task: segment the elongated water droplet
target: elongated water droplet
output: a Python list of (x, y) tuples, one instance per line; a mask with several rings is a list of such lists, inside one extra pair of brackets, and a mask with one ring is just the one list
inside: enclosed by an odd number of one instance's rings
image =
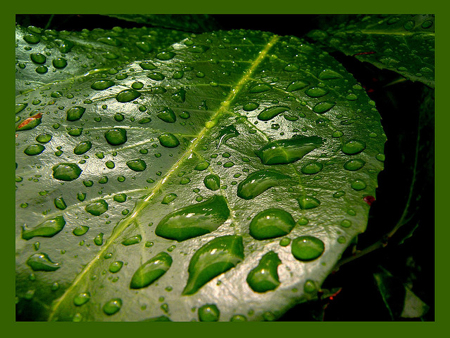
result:
[(211, 175), (207, 175), (204, 179), (204, 183), (207, 188), (213, 191), (215, 191), (219, 189), (220, 187), (220, 177), (214, 174), (209, 174)]
[(127, 89), (118, 93), (116, 97), (116, 100), (123, 103), (132, 101), (141, 96), (141, 93), (133, 89)]
[(230, 322), (246, 322), (247, 320), (247, 318), (243, 315), (237, 314), (239, 315), (235, 315), (230, 318)]
[(220, 312), (216, 305), (214, 304), (206, 304), (202, 306), (201, 306), (198, 311), (198, 315), (199, 321), (204, 322), (216, 322), (218, 321), (220, 316)]
[(353, 155), (359, 153), (365, 149), (367, 147), (366, 146), (365, 142), (359, 140), (353, 139), (348, 141), (341, 147), (341, 148), (344, 153), (349, 155)]
[(202, 171), (208, 168), (209, 166), (209, 162), (205, 161), (201, 161), (203, 162), (199, 162), (194, 169), (198, 171)]
[(161, 252), (143, 264), (137, 269), (132, 278), (130, 284), (130, 289), (138, 289), (146, 287), (153, 283), (167, 272), (171, 266), (172, 262), (172, 257), (165, 252)]
[(320, 205), (320, 201), (317, 199), (311, 196), (302, 196), (298, 198), (298, 202), (301, 209), (310, 209), (318, 207)]
[(44, 64), (46, 61), (46, 56), (40, 53), (31, 53), (30, 56), (31, 60), (35, 63), (40, 64)]
[(223, 236), (214, 239), (204, 245), (198, 250), (193, 255), (188, 267), (189, 278), (186, 286), (183, 291), (183, 295), (190, 295), (194, 294), (204, 285), (217, 276), (231, 269), (244, 259), (244, 250), (242, 237), (238, 236)]
[(142, 236), (140, 235), (135, 235), (137, 236), (132, 236), (125, 239), (120, 243), (124, 245), (127, 246), (137, 244), (141, 242), (142, 238)]
[(287, 86), (286, 91), (291, 92), (302, 89), (308, 86), (309, 84), (308, 82), (300, 80), (297, 80), (292, 82)]
[(67, 120), (70, 121), (75, 121), (80, 119), (83, 115), (86, 109), (87, 108), (76, 106), (71, 108), (67, 111)]
[(314, 98), (319, 97), (321, 97), (327, 94), (328, 92), (329, 91), (325, 89), (320, 87), (313, 87), (309, 89), (304, 92), (309, 96)]
[(305, 165), (301, 168), (301, 171), (302, 173), (310, 175), (315, 174), (319, 172), (323, 169), (323, 165), (321, 163), (317, 162), (312, 162)]
[(153, 72), (148, 74), (147, 73), (147, 77), (148, 77), (153, 80), (158, 81), (160, 81), (164, 79), (165, 77), (164, 75), (158, 72)]
[(214, 195), (214, 196), (203, 202), (179, 209), (165, 216), (159, 223), (155, 230), (155, 234), (162, 237), (179, 241), (179, 242), (211, 232), (215, 230), (227, 220), (230, 214), (227, 204), (224, 198), (221, 196)]
[(351, 183), (351, 187), (355, 190), (360, 191), (360, 190), (364, 190), (366, 187), (367, 186), (365, 182), (361, 180), (356, 180)]
[(169, 60), (173, 58), (176, 54), (174, 52), (166, 51), (162, 51), (156, 55), (156, 58), (160, 60)]
[(276, 253), (272, 251), (270, 251), (263, 256), (260, 261), (258, 265), (252, 270), (251, 270), (246, 279), (248, 284), (253, 291), (260, 293), (262, 293), (276, 289), (280, 284), (277, 269), (281, 262), (281, 261)]
[(54, 199), (54, 203), (55, 207), (61, 210), (62, 210), (66, 209), (67, 206), (63, 198), (62, 197), (58, 197)]
[(317, 113), (322, 114), (328, 111), (335, 106), (336, 103), (335, 102), (325, 101), (324, 102), (320, 102), (316, 104), (313, 108), (313, 111)]
[(174, 112), (169, 108), (167, 108), (157, 114), (157, 117), (161, 119), (163, 121), (168, 123), (172, 123), (176, 122), (176, 116)]
[(101, 80), (97, 81), (96, 80), (93, 84), (92, 82), (91, 88), (97, 90), (104, 90), (111, 87), (115, 85), (115, 84), (113, 81), (109, 80)]
[(16, 127), (16, 131), (20, 131), (33, 129), (34, 128), (40, 124), (41, 124), (42, 120), (42, 113), (39, 113), (26, 119), (22, 122)]
[(249, 229), (250, 235), (256, 239), (261, 240), (283, 236), (289, 234), (295, 225), (295, 222), (291, 214), (281, 209), (271, 208), (272, 209), (267, 209), (257, 214), (252, 220), (250, 224)]
[(86, 211), (91, 214), (95, 216), (99, 216), (108, 210), (108, 203), (104, 200), (102, 199), (95, 202), (88, 204), (85, 208)]
[(77, 236), (81, 236), (85, 234), (89, 229), (89, 227), (87, 226), (82, 226), (75, 228), (72, 232), (73, 234)]
[(259, 104), (255, 102), (250, 102), (248, 103), (244, 105), (243, 104), (243, 109), (246, 111), (252, 111), (258, 108), (259, 106)]
[(344, 168), (347, 170), (351, 171), (355, 171), (360, 169), (364, 166), (366, 162), (364, 160), (358, 159), (353, 159), (348, 161), (344, 164)]
[(81, 293), (75, 296), (73, 301), (75, 306), (81, 306), (87, 303), (90, 299), (90, 293), (88, 292), (84, 292), (86, 293)]
[(48, 134), (41, 134), (37, 136), (36, 139), (37, 142), (44, 143), (44, 144), (49, 142), (52, 138), (52, 135)]
[(324, 142), (322, 138), (315, 136), (310, 137), (301, 137), (289, 139), (284, 139), (270, 142), (258, 150), (256, 154), (261, 160), (263, 164), (285, 164), (292, 163), (300, 159), (305, 155), (315, 149), (321, 146)]
[(163, 199), (161, 203), (164, 204), (168, 204), (170, 203), (177, 198), (177, 195), (174, 193), (170, 193), (166, 195)]
[(95, 245), (100, 246), (103, 244), (103, 238), (104, 234), (103, 233), (99, 233), (94, 239), (94, 241)]
[(123, 304), (121, 299), (119, 298), (114, 298), (107, 302), (103, 307), (103, 309), (104, 313), (110, 316), (115, 314), (116, 313), (121, 309), (122, 305)]
[(265, 92), (271, 89), (272, 87), (270, 85), (266, 84), (257, 84), (250, 89), (250, 93), (256, 93)]
[(120, 145), (126, 142), (127, 140), (127, 133), (125, 129), (119, 128), (114, 128), (116, 129), (111, 129), (106, 132), (105, 134), (105, 138), (109, 144), (114, 145)]
[(290, 176), (285, 175), (277, 171), (271, 170), (261, 170), (252, 173), (238, 185), (237, 194), (238, 197), (248, 200), (256, 197), (268, 189), (272, 187), (276, 186), (280, 184), (282, 180), (290, 179)]
[(280, 106), (276, 106), (274, 107), (270, 107), (263, 110), (257, 117), (259, 120), (263, 121), (267, 121), (272, 119), (276, 116), (281, 113), (289, 110), (289, 107)]
[(123, 266), (123, 262), (121, 261), (116, 261), (111, 263), (108, 270), (112, 273), (116, 273), (120, 271)]
[(45, 148), (43, 145), (39, 144), (35, 144), (33, 145), (29, 145), (24, 151), (25, 154), (29, 156), (33, 156), (41, 154), (45, 149)]
[(60, 268), (60, 264), (59, 263), (55, 263), (51, 261), (47, 254), (43, 253), (36, 253), (29, 257), (26, 262), (28, 266), (30, 266), (33, 271), (54, 271)]
[(58, 216), (52, 219), (47, 220), (34, 227), (29, 229), (24, 226), (22, 233), (22, 238), (26, 240), (36, 237), (52, 237), (61, 231), (64, 227), (66, 222), (63, 216)]
[(89, 141), (83, 141), (85, 142), (81, 142), (73, 149), (74, 154), (79, 155), (83, 154), (90, 150), (92, 146), (92, 143)]
[(78, 165), (71, 163), (61, 163), (57, 165), (56, 165), (52, 168), (53, 172), (53, 177), (56, 179), (64, 181), (71, 181), (76, 179), (80, 176), (82, 171), (79, 167)]
[(334, 79), (342, 78), (342, 75), (332, 70), (328, 69), (324, 70), (319, 74), (319, 79), (323, 80), (327, 80)]
[(136, 160), (131, 160), (125, 163), (127, 164), (127, 165), (130, 169), (138, 172), (143, 171), (147, 168), (146, 162), (140, 159), (134, 159)]
[(319, 239), (315, 237), (309, 236), (302, 236), (293, 240), (291, 247), (291, 251), (294, 257), (299, 260), (304, 261), (311, 261), (316, 259), (321, 256), (324, 251), (325, 247), (324, 243)]
[(177, 137), (174, 135), (170, 133), (165, 133), (158, 136), (158, 140), (159, 139), (161, 145), (165, 147), (172, 148), (177, 147), (180, 143)]

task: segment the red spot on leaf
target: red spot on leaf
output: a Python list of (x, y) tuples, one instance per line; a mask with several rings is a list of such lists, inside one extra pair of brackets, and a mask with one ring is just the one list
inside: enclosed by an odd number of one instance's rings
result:
[(31, 122), (42, 117), (42, 113), (39, 113), (35, 115), (29, 118), (28, 118), (18, 125), (17, 129), (20, 129), (27, 125)]
[(353, 56), (362, 55), (374, 54), (377, 52), (373, 51), (368, 51), (370, 52), (362, 52), (354, 54), (353, 55)]
[(370, 206), (375, 202), (375, 198), (373, 196), (367, 195), (369, 196), (366, 196), (362, 199)]

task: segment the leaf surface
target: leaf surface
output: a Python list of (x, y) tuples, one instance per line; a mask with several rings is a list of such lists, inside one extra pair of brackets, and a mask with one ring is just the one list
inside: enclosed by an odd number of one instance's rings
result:
[(419, 81), (433, 88), (435, 75), (434, 57), (435, 45), (434, 15), (360, 15), (355, 18), (351, 18), (345, 22), (333, 27), (323, 27), (323, 30), (313, 30), (306, 36), (334, 48), (361, 61), (368, 62), (381, 69), (386, 69), (397, 72), (412, 81)]
[[(96, 321), (138, 321), (169, 317), (171, 321), (211, 320), (274, 320), (296, 303), (311, 299), (352, 238), (366, 229), (369, 206), (364, 197), (375, 196), (378, 174), (383, 168), (385, 136), (374, 104), (350, 74), (328, 54), (294, 37), (283, 37), (259, 31), (232, 31), (201, 34), (175, 44), (151, 60), (131, 62), (113, 75), (106, 71), (83, 76), (75, 82), (69, 80), (18, 97), (15, 104), (22, 109), (18, 114), (16, 144), (16, 249), (18, 316), (21, 320)], [(32, 256), (54, 271), (35, 271), (26, 261)], [(142, 68), (142, 63), (151, 61), (155, 69)], [(59, 98), (50, 98), (54, 90), (63, 93)], [(42, 105), (31, 105), (38, 98)], [(271, 276), (262, 273), (266, 266)]]

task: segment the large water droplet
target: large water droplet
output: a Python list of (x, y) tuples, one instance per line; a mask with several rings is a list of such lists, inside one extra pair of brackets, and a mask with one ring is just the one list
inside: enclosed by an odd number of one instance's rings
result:
[(86, 109), (83, 107), (78, 106), (74, 106), (67, 111), (67, 120), (70, 121), (75, 121), (80, 119), (84, 113)]
[(198, 311), (198, 315), (199, 321), (204, 322), (216, 322), (218, 321), (220, 316), (220, 312), (216, 305), (214, 304), (206, 304), (202, 306), (201, 306)]
[(321, 256), (324, 251), (325, 247), (324, 243), (319, 239), (315, 237), (309, 236), (302, 236), (293, 240), (291, 247), (292, 253), (296, 259), (303, 261), (311, 261), (316, 259)]
[(358, 159), (353, 159), (348, 161), (344, 164), (344, 168), (347, 170), (351, 171), (355, 171), (360, 169), (364, 166), (366, 162), (364, 160)]
[(211, 175), (207, 175), (204, 179), (204, 183), (207, 188), (213, 191), (215, 191), (219, 189), (220, 187), (220, 177), (214, 174), (209, 174)]
[(165, 147), (172, 148), (177, 147), (180, 143), (176, 136), (170, 133), (163, 133), (165, 134), (161, 134), (158, 138), (160, 142), (161, 145)]
[(165, 77), (162, 73), (156, 72), (152, 72), (148, 74), (147, 73), (147, 77), (148, 77), (153, 80), (158, 81), (160, 81), (164, 79)]
[(132, 170), (140, 172), (145, 170), (147, 166), (145, 162), (146, 161), (144, 161), (140, 159), (134, 159), (136, 160), (131, 160), (126, 162), (127, 166)]
[(301, 137), (289, 139), (284, 139), (270, 142), (256, 152), (257, 155), (261, 160), (263, 164), (283, 164), (292, 163), (300, 159), (305, 155), (315, 149), (321, 146), (324, 142), (322, 138), (315, 136), (310, 137)]
[(329, 91), (325, 89), (320, 87), (313, 87), (309, 89), (304, 92), (309, 96), (314, 98), (319, 97), (321, 97), (327, 94), (328, 92)]
[(201, 161), (203, 162), (199, 162), (194, 169), (198, 171), (202, 171), (208, 168), (209, 166), (209, 162), (205, 161)]
[(281, 264), (281, 261), (276, 253), (272, 251), (270, 251), (263, 256), (260, 261), (257, 267), (250, 271), (246, 279), (248, 284), (254, 292), (262, 293), (276, 289), (280, 285), (277, 269), (278, 265)]
[(211, 232), (215, 230), (227, 220), (230, 214), (227, 204), (224, 197), (215, 195), (204, 202), (182, 208), (167, 215), (161, 220), (155, 230), (155, 234), (162, 237), (179, 241), (179, 242)]
[(99, 81), (95, 81), (91, 86), (92, 89), (99, 90), (104, 90), (113, 86), (114, 86), (115, 83), (113, 81), (109, 80), (97, 80)]
[(71, 181), (77, 179), (80, 175), (82, 171), (79, 167), (78, 165), (71, 163), (61, 163), (57, 165), (56, 165), (52, 168), (53, 172), (53, 177), (56, 179), (64, 181)]
[(190, 262), (188, 270), (189, 274), (189, 278), (186, 286), (183, 291), (183, 295), (190, 295), (194, 294), (204, 285), (217, 276), (231, 269), (244, 259), (244, 250), (242, 237), (238, 236), (223, 236), (214, 239), (204, 245), (194, 253)]
[(109, 144), (114, 145), (120, 145), (126, 142), (127, 140), (127, 132), (125, 129), (119, 128), (114, 128), (116, 129), (111, 129), (106, 132), (105, 134), (105, 138)]
[(318, 207), (320, 205), (320, 201), (317, 199), (311, 196), (302, 196), (298, 198), (298, 202), (301, 209), (310, 209)]
[(157, 114), (157, 117), (161, 119), (163, 121), (168, 123), (172, 123), (176, 122), (176, 116), (174, 112), (170, 108), (166, 108)]
[(33, 271), (54, 271), (60, 268), (60, 264), (59, 263), (55, 263), (51, 261), (47, 254), (43, 253), (38, 253), (34, 254), (28, 258), (26, 263), (30, 266)]
[(302, 173), (310, 175), (315, 174), (319, 172), (323, 169), (323, 165), (321, 163), (317, 162), (310, 162), (302, 167), (301, 170)]
[(270, 120), (276, 116), (281, 113), (289, 110), (289, 107), (279, 106), (273, 106), (275, 107), (270, 107), (263, 110), (257, 117), (258, 119), (262, 121), (266, 121)]
[(88, 292), (84, 292), (86, 293), (81, 293), (75, 296), (73, 301), (75, 306), (81, 306), (88, 302), (90, 299), (90, 293)]
[(33, 129), (34, 128), (39, 125), (42, 121), (42, 113), (39, 113), (26, 119), (22, 122), (16, 127), (16, 131), (20, 131)]
[(103, 310), (105, 314), (109, 315), (113, 315), (119, 311), (121, 309), (122, 305), (122, 300), (118, 298), (114, 298), (109, 301), (103, 306)]
[(52, 61), (53, 66), (58, 69), (62, 69), (66, 67), (67, 65), (67, 60), (64, 58), (57, 58)]
[(257, 214), (252, 220), (249, 227), (250, 235), (256, 239), (261, 240), (283, 236), (289, 234), (295, 225), (295, 222), (291, 214), (281, 209), (271, 208), (272, 209), (267, 209)]
[(130, 284), (130, 289), (139, 289), (148, 286), (154, 282), (162, 276), (168, 271), (171, 266), (172, 262), (172, 257), (168, 254), (164, 252), (161, 252), (143, 264), (137, 269), (132, 278)]
[(322, 114), (328, 111), (335, 106), (336, 103), (335, 102), (325, 101), (324, 102), (320, 102), (316, 104), (313, 108), (313, 111), (317, 113)]
[(352, 139), (343, 144), (341, 148), (344, 153), (349, 155), (353, 155), (359, 153), (365, 149), (367, 147), (366, 146), (365, 142), (359, 140), (353, 139)]
[(85, 142), (81, 142), (73, 149), (74, 154), (79, 155), (83, 154), (90, 150), (92, 146), (92, 143), (89, 141), (83, 141)]
[(168, 51), (162, 51), (156, 55), (156, 58), (160, 60), (169, 60), (173, 58), (176, 54), (174, 52)]
[(272, 87), (270, 85), (266, 84), (257, 84), (250, 89), (250, 93), (256, 93), (265, 92), (271, 89)]
[(122, 91), (117, 94), (116, 99), (119, 102), (123, 102), (121, 103), (133, 101), (141, 95), (141, 93), (133, 89), (127, 89)]
[(35, 144), (33, 145), (29, 145), (24, 151), (25, 154), (30, 156), (34, 156), (42, 153), (45, 149), (46, 148), (42, 145), (40, 144)]
[(308, 86), (309, 84), (308, 82), (300, 80), (297, 80), (292, 82), (287, 86), (286, 91), (291, 92), (302, 89)]
[(108, 210), (108, 205), (106, 201), (102, 199), (97, 201), (96, 201), (87, 205), (85, 208), (86, 211), (91, 214), (95, 216), (99, 216)]
[(46, 56), (40, 53), (31, 53), (30, 56), (31, 60), (35, 63), (40, 64), (44, 64), (46, 61)]
[(277, 185), (279, 185), (281, 180), (290, 179), (290, 176), (285, 175), (277, 171), (271, 170), (261, 170), (252, 173), (238, 185), (237, 196), (247, 200), (252, 199), (259, 195), (268, 189)]
[(36, 237), (52, 237), (61, 231), (64, 227), (66, 222), (63, 216), (58, 216), (52, 219), (47, 220), (34, 227), (29, 229), (24, 226), (22, 232), (22, 238), (26, 240)]
[(324, 70), (319, 74), (319, 79), (324, 80), (335, 79), (342, 78), (342, 76), (338, 73), (332, 70), (328, 69)]

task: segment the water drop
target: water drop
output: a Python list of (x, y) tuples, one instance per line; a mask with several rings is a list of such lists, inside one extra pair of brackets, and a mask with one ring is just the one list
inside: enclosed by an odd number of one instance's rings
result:
[(48, 134), (41, 134), (37, 136), (36, 139), (37, 142), (44, 143), (44, 144), (49, 142), (52, 138), (52, 135)]
[(340, 225), (345, 228), (347, 228), (351, 227), (352, 223), (350, 220), (345, 219), (341, 221)]
[(172, 99), (177, 102), (181, 103), (185, 102), (186, 90), (185, 92), (184, 88), (181, 88), (173, 94), (172, 95)]
[(367, 186), (365, 182), (361, 180), (356, 180), (351, 183), (351, 187), (355, 190), (360, 191), (360, 190), (364, 190), (366, 187)]
[(280, 184), (282, 180), (290, 179), (290, 176), (285, 175), (277, 171), (271, 170), (261, 170), (252, 173), (238, 185), (237, 194), (238, 197), (248, 200), (256, 197), (268, 189), (272, 187), (276, 186)]
[(325, 101), (324, 102), (320, 102), (316, 104), (313, 108), (313, 111), (317, 113), (322, 114), (328, 111), (335, 106), (336, 103), (335, 102)]
[(291, 239), (287, 237), (283, 238), (282, 238), (279, 243), (281, 245), (279, 246), (285, 247), (289, 245), (291, 241)]
[(319, 172), (323, 169), (323, 165), (321, 163), (317, 162), (310, 162), (302, 167), (301, 170), (302, 173), (310, 175), (315, 174)]
[(310, 209), (318, 207), (320, 205), (320, 201), (317, 199), (311, 196), (302, 196), (298, 198), (298, 202), (301, 209)]
[(194, 169), (198, 171), (202, 171), (208, 168), (209, 166), (209, 162), (205, 161), (201, 161), (203, 162), (199, 162)]
[(255, 102), (250, 102), (248, 103), (244, 105), (243, 104), (243, 109), (246, 111), (252, 111), (258, 108), (259, 106), (259, 104)]
[(30, 266), (33, 271), (54, 271), (60, 268), (60, 264), (59, 263), (55, 263), (51, 261), (47, 254), (43, 253), (38, 253), (31, 255), (27, 260), (27, 265)]
[(328, 92), (329, 91), (325, 89), (320, 87), (313, 87), (309, 89), (304, 92), (309, 96), (314, 98), (319, 97), (321, 97), (327, 94)]
[(113, 129), (111, 129), (104, 134), (105, 138), (109, 144), (114, 145), (120, 145), (126, 142), (127, 140), (127, 133), (125, 129), (117, 128)]
[(71, 232), (76, 236), (81, 236), (88, 232), (89, 228), (88, 226), (81, 226), (76, 228)]
[(272, 119), (276, 116), (281, 113), (289, 110), (289, 107), (279, 106), (273, 106), (275, 107), (270, 107), (265, 109), (261, 112), (260, 113), (257, 118), (262, 121), (267, 121)]
[(271, 89), (272, 87), (270, 85), (266, 84), (257, 84), (250, 89), (250, 93), (256, 93), (265, 92)]
[(156, 58), (160, 60), (169, 60), (173, 58), (176, 54), (174, 52), (166, 51), (162, 51), (156, 55)]
[(136, 160), (131, 160), (126, 162), (126, 164), (131, 170), (139, 172), (145, 170), (147, 166), (146, 165), (145, 161), (144, 161), (140, 159), (134, 159)]
[(259, 263), (248, 275), (246, 280), (251, 289), (256, 292), (262, 293), (276, 289), (280, 284), (277, 269), (281, 262), (281, 261), (276, 253), (272, 251), (268, 251), (261, 259)]
[(247, 321), (247, 318), (243, 315), (238, 315), (240, 314), (236, 315), (235, 315), (230, 318), (230, 322), (243, 322)]
[(162, 237), (179, 241), (179, 242), (211, 232), (215, 230), (227, 220), (230, 214), (227, 204), (224, 198), (221, 196), (214, 195), (214, 196), (203, 202), (179, 209), (165, 216), (156, 227), (155, 234)]
[(214, 304), (206, 304), (202, 306), (201, 306), (198, 311), (198, 315), (199, 321), (204, 322), (216, 322), (218, 321), (220, 316), (220, 312), (216, 305)]
[(67, 60), (64, 58), (57, 58), (52, 61), (53, 66), (58, 69), (62, 69), (66, 67), (67, 65)]
[(83, 107), (78, 106), (74, 106), (67, 111), (67, 120), (70, 121), (75, 121), (80, 119), (84, 113), (86, 109)]
[(170, 203), (177, 198), (177, 195), (174, 193), (170, 193), (166, 195), (165, 195), (161, 203), (164, 204), (168, 204)]
[(39, 113), (26, 119), (22, 122), (16, 127), (16, 131), (18, 131), (29, 130), (34, 128), (39, 125), (42, 121), (42, 113)]
[(40, 53), (31, 53), (30, 56), (31, 60), (35, 63), (40, 64), (44, 64), (46, 61), (46, 56)]
[(92, 83), (91, 88), (97, 90), (104, 90), (111, 87), (115, 85), (115, 84), (113, 81), (109, 80), (99, 80)]
[(141, 242), (142, 238), (141, 234), (136, 236), (132, 236), (125, 239), (120, 243), (126, 246), (137, 244)]
[(81, 142), (73, 149), (74, 154), (79, 155), (83, 154), (90, 150), (92, 146), (92, 143), (89, 141), (83, 141), (85, 142)]
[(45, 149), (46, 148), (42, 145), (40, 144), (35, 144), (33, 145), (29, 145), (24, 151), (25, 154), (30, 156), (34, 156), (42, 153)]
[(326, 80), (342, 78), (342, 76), (338, 73), (332, 70), (328, 69), (326, 69), (321, 72), (318, 77), (322, 80)]
[(189, 274), (188, 282), (183, 291), (182, 295), (190, 295), (194, 294), (204, 285), (219, 275), (231, 269), (244, 259), (244, 250), (242, 237), (238, 236), (223, 236), (214, 239), (204, 245), (194, 253), (190, 262), (188, 270)]
[(314, 281), (310, 280), (307, 280), (304, 285), (304, 291), (307, 293), (312, 293), (316, 291), (317, 290)]
[(177, 147), (180, 143), (176, 136), (170, 133), (163, 133), (165, 134), (161, 134), (158, 138), (160, 142), (161, 145), (165, 147), (172, 148)]
[(157, 116), (159, 118), (163, 121), (168, 123), (172, 123), (176, 122), (176, 116), (174, 112), (170, 108), (166, 108), (158, 113)]
[(118, 298), (114, 298), (107, 302), (103, 307), (103, 309), (104, 313), (110, 316), (110, 315), (114, 315), (116, 313), (121, 309), (122, 305), (122, 300)]
[(95, 216), (99, 216), (108, 210), (108, 205), (106, 201), (102, 199), (97, 201), (96, 201), (87, 205), (85, 208), (86, 211), (91, 214)]
[(58, 216), (52, 219), (47, 220), (34, 227), (29, 229), (24, 226), (22, 232), (22, 238), (26, 240), (36, 237), (52, 237), (61, 231), (64, 227), (66, 222), (63, 216)]
[(140, 266), (133, 275), (130, 284), (130, 289), (140, 289), (148, 286), (154, 282), (162, 276), (168, 271), (171, 266), (172, 262), (172, 257), (168, 254), (164, 252), (161, 252)]
[(32, 34), (28, 35), (25, 35), (23, 38), (27, 43), (32, 44), (36, 44), (40, 42), (40, 37), (36, 35), (31, 35)]
[(204, 179), (204, 183), (207, 188), (213, 191), (215, 191), (219, 189), (220, 187), (220, 177), (214, 174), (209, 174), (211, 175), (207, 175)]
[(281, 209), (271, 208), (272, 209), (267, 209), (257, 214), (252, 220), (250, 224), (249, 229), (250, 235), (256, 239), (261, 240), (283, 236), (289, 234), (295, 225), (295, 222), (290, 213), (287, 212)]
[(78, 165), (71, 163), (60, 163), (60, 164), (53, 166), (52, 171), (53, 169), (53, 177), (56, 179), (64, 181), (71, 181), (77, 179), (80, 175), (82, 171), (79, 167)]
[(123, 262), (121, 261), (114, 261), (116, 262), (112, 262), (109, 267), (109, 271), (112, 273), (116, 273), (120, 271), (123, 265)]
[(292, 163), (300, 159), (305, 155), (315, 149), (321, 146), (324, 142), (322, 138), (315, 136), (310, 137), (301, 137), (289, 139), (284, 139), (270, 142), (258, 150), (256, 153), (263, 164), (285, 164)]
[(141, 93), (133, 89), (127, 89), (118, 93), (116, 97), (116, 100), (123, 103), (132, 101), (139, 97), (140, 97)]
[(309, 83), (304, 81), (298, 80), (292, 82), (287, 86), (286, 91), (291, 92), (302, 89), (308, 86), (309, 84)]
[(140, 63), (141, 68), (145, 70), (152, 70), (157, 68), (153, 63), (149, 62), (144, 62)]
[(358, 140), (354, 139), (346, 142), (341, 148), (344, 153), (349, 155), (353, 155), (359, 153), (365, 149), (367, 147), (366, 146), (365, 142)]
[(351, 171), (355, 171), (360, 169), (364, 166), (366, 162), (364, 160), (358, 159), (353, 159), (348, 161), (344, 164), (344, 168), (347, 170)]
[(75, 296), (73, 302), (75, 306), (81, 306), (88, 302), (90, 299), (90, 293), (88, 292), (84, 292), (86, 293), (81, 293)]
[(230, 138), (236, 137), (241, 134), (237, 131), (237, 130), (234, 125), (229, 125), (229, 126), (222, 128), (221, 129), (218, 136), (219, 140), (217, 147), (218, 149), (222, 143), (226, 143)]
[(287, 64), (284, 68), (285, 71), (290, 72), (296, 71), (300, 68), (295, 64)]
[(164, 79), (165, 77), (164, 75), (158, 72), (153, 72), (148, 74), (147, 73), (147, 77), (148, 77), (153, 80), (158, 81), (160, 81)]
[(309, 236), (302, 236), (293, 240), (291, 247), (291, 251), (294, 257), (299, 260), (304, 261), (311, 261), (316, 259), (321, 256), (324, 251), (325, 246), (323, 242), (319, 239), (315, 237)]
[(61, 197), (59, 197), (54, 199), (54, 203), (55, 207), (61, 210), (67, 209), (66, 208), (67, 206), (63, 198)]
[(103, 238), (104, 234), (103, 233), (99, 233), (94, 239), (94, 241), (95, 245), (100, 246), (103, 244)]

